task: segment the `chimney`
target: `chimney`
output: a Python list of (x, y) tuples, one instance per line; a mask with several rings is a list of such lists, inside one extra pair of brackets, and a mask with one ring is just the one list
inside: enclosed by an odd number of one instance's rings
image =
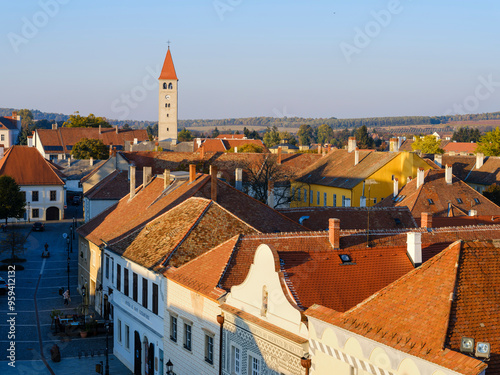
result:
[(348, 140), (348, 151), (349, 153), (355, 150), (356, 146), (356, 138), (354, 137), (349, 137)]
[(359, 162), (359, 149), (356, 147), (354, 154), (354, 165), (357, 165)]
[(274, 182), (271, 180), (269, 180), (268, 183), (268, 194), (267, 203), (269, 207), (274, 208), (274, 203), (275, 205), (274, 198)]
[(484, 162), (484, 154), (482, 153), (477, 153), (476, 156), (476, 163), (475, 168), (478, 169), (482, 167)]
[(200, 152), (200, 159), (204, 159), (205, 154), (204, 145), (203, 145), (199, 148)]
[(136, 145), (138, 144), (138, 139), (136, 138), (133, 139), (133, 144)]
[(165, 169), (164, 172), (164, 190), (169, 186), (170, 182), (170, 170)]
[(113, 155), (113, 147), (111, 144), (109, 147), (109, 157), (112, 157)]
[(57, 127), (57, 122), (53, 124), (52, 125), (52, 130), (57, 130), (58, 126)]
[(242, 191), (243, 189), (242, 183), (242, 179), (243, 169), (241, 168), (236, 168), (235, 173), (235, 187), (237, 190)]
[(423, 186), (424, 180), (424, 172), (425, 172), (423, 168), (418, 168), (417, 171), (417, 190), (422, 184)]
[(422, 254), (421, 237), (421, 233), (417, 232), (407, 232), (407, 254), (412, 262), (415, 268), (420, 266), (422, 263)]
[(435, 164), (439, 166), (441, 169), (442, 167), (442, 154), (435, 154), (434, 156), (434, 160)]
[(17, 111), (13, 111), (12, 114), (12, 118), (15, 120), (17, 120), (17, 115), (18, 115)]
[(398, 150), (400, 149), (403, 141), (401, 137), (398, 136)]
[(202, 142), (201, 138), (196, 138), (197, 149), (198, 148), (200, 148), (202, 144)]
[(390, 141), (390, 151), (393, 152), (398, 152), (399, 150), (399, 146), (398, 139), (396, 138), (391, 138)]
[(322, 152), (322, 146), (320, 145), (318, 145), (318, 154), (321, 154)]
[(144, 166), (143, 169), (143, 187), (145, 187), (151, 181), (152, 177), (152, 167), (150, 166)]
[(0, 145), (0, 159), (3, 158), (4, 154), (4, 146), (2, 145)]
[(217, 197), (218, 193), (217, 188), (218, 186), (217, 181), (218, 183), (217, 176), (217, 167), (212, 165), (211, 168), (210, 172), (211, 176), (211, 200), (217, 202)]
[(446, 184), (450, 185), (451, 183), (452, 185), (452, 166), (450, 165), (445, 165), (445, 176)]
[(421, 227), (424, 228), (432, 228), (432, 220), (433, 216), (432, 213), (424, 212), (421, 215)]
[(469, 216), (477, 216), (477, 210), (475, 210), (471, 209), (469, 212)]
[(129, 175), (130, 183), (130, 199), (131, 199), (135, 196), (136, 180), (136, 168), (134, 165), (130, 165)]
[(99, 125), (99, 134), (102, 134), (101, 125)]
[(71, 158), (68, 158), (67, 161), (67, 167), (69, 168), (71, 165)]
[(115, 130), (117, 135), (119, 132), (118, 125), (115, 125)]
[(234, 147), (234, 153), (238, 153), (238, 147)]
[(399, 189), (398, 179), (396, 178), (394, 178), (393, 183), (393, 197), (396, 197), (398, 195)]
[(189, 167), (189, 183), (193, 182), (196, 178), (196, 165), (194, 164), (190, 164)]
[(340, 219), (334, 218), (330, 218), (329, 221), (329, 239), (330, 243), (334, 249), (340, 249)]
[(28, 136), (27, 139), (27, 146), (29, 147), (33, 147), (33, 136)]
[(328, 154), (331, 150), (331, 144), (329, 144), (328, 147)]
[(278, 147), (278, 151), (277, 164), (280, 165), (281, 165), (282, 161), (282, 148), (280, 147)]

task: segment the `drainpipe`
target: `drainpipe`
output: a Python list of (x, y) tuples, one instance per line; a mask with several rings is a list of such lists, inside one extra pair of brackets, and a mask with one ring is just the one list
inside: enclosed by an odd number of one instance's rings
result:
[(306, 353), (301, 359), (301, 365), (306, 369), (305, 374), (305, 375), (309, 375), (309, 370), (311, 366), (311, 359), (310, 359), (308, 354)]
[(223, 342), (223, 332), (224, 316), (222, 315), (217, 315), (217, 321), (220, 325), (220, 333), (219, 352), (219, 375), (222, 375), (222, 362)]

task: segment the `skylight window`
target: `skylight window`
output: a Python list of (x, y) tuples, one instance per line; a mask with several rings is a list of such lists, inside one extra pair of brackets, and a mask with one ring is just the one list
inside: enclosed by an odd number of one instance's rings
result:
[(339, 256), (342, 261), (343, 264), (348, 263), (352, 263), (352, 258), (347, 254), (340, 254)]
[(427, 199), (429, 204), (432, 205), (434, 204), (433, 200), (429, 198)]
[(400, 219), (398, 218), (394, 218), (395, 223), (396, 225), (400, 225), (402, 223)]
[(480, 202), (478, 198), (474, 198), (474, 200), (476, 204), (480, 204)]
[(464, 203), (463, 202), (461, 198), (456, 198), (458, 203), (460, 204)]

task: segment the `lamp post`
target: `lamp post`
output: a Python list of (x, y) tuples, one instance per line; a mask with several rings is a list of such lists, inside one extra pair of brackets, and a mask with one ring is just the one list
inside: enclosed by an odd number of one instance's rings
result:
[(105, 324), (106, 334), (106, 349), (105, 354), (106, 358), (105, 371), (105, 375), (109, 375), (109, 368), (108, 349), (108, 345), (109, 327), (109, 323), (107, 320)]
[(82, 297), (82, 301), (84, 308), (83, 306), (84, 324), (84, 328), (86, 324), (86, 288), (84, 284), (81, 288)]
[(73, 226), (70, 226), (70, 236), (68, 238), (68, 242), (70, 245), (70, 251), (72, 254), (73, 246), (73, 240), (72, 242), (73, 236)]
[(170, 358), (166, 364), (167, 370), (166, 374), (169, 375), (176, 375), (173, 371), (173, 365), (171, 361), (170, 362)]

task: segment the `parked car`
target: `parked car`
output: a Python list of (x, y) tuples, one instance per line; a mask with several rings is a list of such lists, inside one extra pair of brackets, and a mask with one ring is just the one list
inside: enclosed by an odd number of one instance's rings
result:
[(80, 206), (79, 205), (81, 201), (81, 197), (79, 195), (75, 195), (73, 198), (72, 203), (72, 205), (76, 206)]
[(35, 222), (37, 223), (34, 223), (32, 227), (32, 231), (44, 231), (44, 224), (40, 222)]
[(8, 287), (6, 282), (1, 276), (0, 279), (0, 294), (6, 294), (8, 290)]

